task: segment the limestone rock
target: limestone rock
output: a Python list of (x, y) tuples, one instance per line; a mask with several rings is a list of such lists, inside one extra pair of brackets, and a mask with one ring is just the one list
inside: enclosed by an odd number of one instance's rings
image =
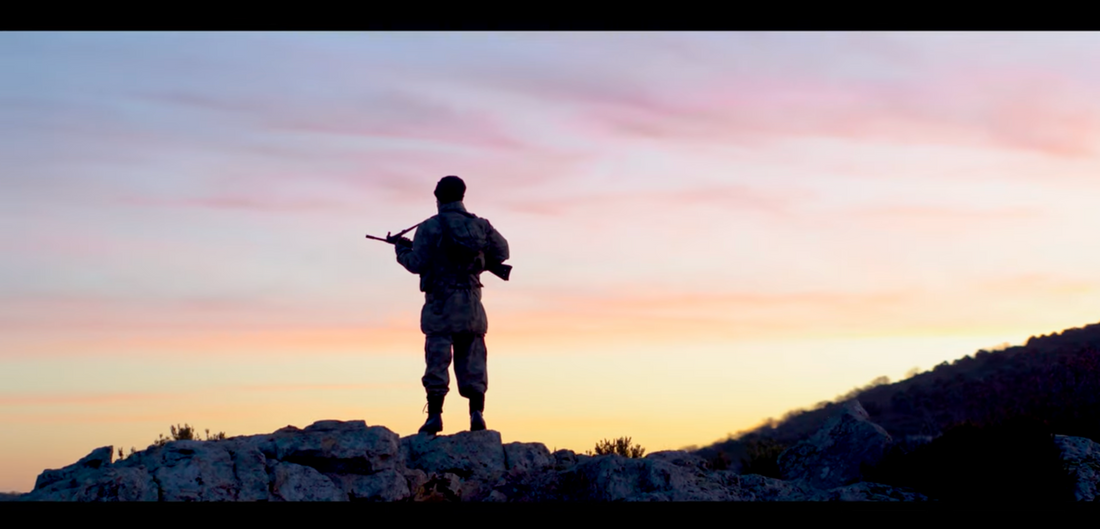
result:
[(431, 475), (427, 481), (419, 487), (414, 496), (412, 501), (421, 502), (457, 502), (461, 500), (461, 479), (453, 473), (446, 472), (444, 473)]
[(555, 460), (543, 443), (528, 443), (514, 442), (504, 445), (505, 461), (507, 470), (512, 471), (529, 472), (542, 470), (554, 466)]
[(104, 446), (96, 449), (76, 462), (60, 469), (46, 469), (37, 477), (34, 490), (42, 489), (51, 484), (61, 481), (76, 479), (80, 474), (85, 474), (89, 471), (107, 467), (112, 463), (114, 446)]
[[(382, 426), (368, 427), (364, 421), (319, 421), (303, 429), (289, 426), (270, 434), (238, 437), (215, 441), (177, 441), (150, 448), (112, 464), (113, 447), (100, 448), (72, 465), (40, 474), (35, 490), (18, 498), (27, 501), (298, 501), (435, 502), (688, 501), (921, 501), (927, 499), (913, 491), (859, 481), (859, 464), (879, 458), (890, 436), (869, 421), (858, 403), (853, 403), (845, 412), (830, 419), (819, 433), (782, 454), (779, 462), (787, 480), (712, 469), (705, 459), (685, 451), (659, 451), (642, 458), (625, 458), (617, 455), (591, 456), (560, 449), (551, 454), (543, 443), (503, 443), (497, 431), (462, 432), (447, 436), (415, 435), (402, 438)], [(1083, 438), (1057, 437), (1065, 459), (1078, 475), (1078, 499), (1096, 499), (1100, 475), (1100, 445)]]
[(1100, 445), (1088, 438), (1056, 435), (1055, 442), (1062, 451), (1062, 459), (1068, 465), (1068, 470), (1076, 476), (1077, 483), (1075, 493), (1076, 501), (1097, 501), (1100, 496)]
[(802, 481), (787, 481), (754, 474), (740, 476), (739, 482), (741, 499), (745, 501), (824, 501), (828, 499), (828, 493), (813, 487)]
[(665, 461), (677, 466), (699, 470), (707, 470), (709, 466), (704, 458), (681, 450), (679, 451), (663, 451), (651, 453), (645, 456), (646, 459), (659, 460)]
[(262, 452), (255, 446), (244, 444), (227, 444), (226, 448), (231, 453), (234, 474), (238, 485), (237, 501), (268, 501), (272, 500), (269, 488), (269, 476), (266, 470), (266, 459)]
[(626, 458), (618, 455), (607, 455), (593, 457), (564, 472), (562, 478), (562, 489), (566, 500), (593, 501), (651, 500), (684, 501), (701, 501), (706, 500), (692, 474), (687, 471), (659, 458), (649, 459)]
[(889, 434), (881, 427), (869, 421), (867, 413), (857, 401), (848, 401), (839, 413), (830, 418), (820, 430), (807, 440), (796, 444), (779, 455), (778, 464), (784, 480), (805, 480), (810, 486), (821, 489), (829, 489), (857, 482), (862, 478), (860, 466), (864, 464), (876, 464), (881, 460), (892, 440)]
[(313, 468), (286, 462), (277, 462), (270, 466), (270, 473), (272, 477), (272, 493), (275, 499), (289, 502), (312, 501), (348, 501), (348, 496), (330, 479)]
[(341, 486), (351, 501), (391, 502), (403, 500), (411, 496), (408, 481), (405, 476), (393, 469), (389, 469), (370, 475), (328, 475), (330, 479), (339, 486)]
[(554, 459), (554, 468), (557, 470), (565, 470), (575, 465), (578, 461), (578, 457), (573, 451), (564, 449), (555, 451), (552, 455)]
[(233, 460), (225, 446), (214, 442), (192, 441), (177, 441), (167, 443), (159, 453), (161, 459), (152, 474), (159, 485), (162, 501), (237, 501), (239, 486), (233, 471)]
[(850, 485), (829, 490), (827, 498), (828, 501), (844, 501), (848, 502), (861, 501), (889, 502), (904, 501), (908, 502), (919, 501), (928, 501), (927, 497), (914, 491), (882, 484), (866, 482), (861, 482)]
[(160, 501), (160, 491), (151, 474), (141, 467), (135, 468), (108, 469), (85, 482), (78, 488), (72, 498), (73, 501), (90, 502), (127, 502), (136, 501), (151, 502)]
[(429, 474), (452, 473), (463, 479), (477, 478), (482, 479), (496, 476), (506, 471), (504, 450), (499, 432), (491, 430), (467, 431), (448, 436), (436, 436), (419, 434), (402, 438), (402, 456), (407, 467), (422, 470)]
[(27, 501), (70, 501), (93, 502), (148, 501), (156, 501), (160, 499), (157, 485), (150, 474), (142, 467), (135, 468), (105, 468), (98, 471), (81, 474), (83, 480), (75, 485), (68, 480), (57, 481), (40, 489), (36, 489), (20, 499)]
[(429, 477), (424, 471), (417, 469), (406, 469), (403, 474), (407, 484), (407, 489), (414, 494), (428, 481)]
[(385, 427), (377, 426), (368, 428), (364, 421), (319, 421), (301, 430), (291, 427), (283, 428), (268, 436), (258, 436), (240, 441), (246, 444), (254, 444), (267, 458), (311, 467), (323, 473), (350, 474), (369, 474), (399, 467), (399, 436)]

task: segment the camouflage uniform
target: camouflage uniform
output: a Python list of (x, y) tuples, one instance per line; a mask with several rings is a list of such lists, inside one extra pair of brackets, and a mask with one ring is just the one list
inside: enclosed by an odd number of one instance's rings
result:
[(487, 317), (481, 301), (480, 269), (468, 270), (460, 263), (455, 263), (443, 248), (443, 232), (446, 228), (454, 237), (473, 241), (484, 247), (486, 261), (503, 261), (509, 257), (507, 241), (485, 220), (468, 213), (461, 201), (439, 204), (439, 214), (428, 219), (417, 228), (411, 248), (396, 244), (397, 261), (410, 272), (420, 275), (420, 288), (425, 294), (425, 304), (421, 312), (421, 329), (426, 336), (426, 370), (422, 382), (429, 397), (443, 397), (450, 391), (448, 370), (452, 360), (452, 347), (459, 392), (464, 398), (481, 399), (487, 389), (486, 352), (484, 336), (487, 331)]

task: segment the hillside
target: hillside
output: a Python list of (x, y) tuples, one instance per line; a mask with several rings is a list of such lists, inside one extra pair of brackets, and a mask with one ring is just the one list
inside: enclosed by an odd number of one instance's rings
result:
[(1009, 419), (1027, 418), (1039, 421), (1062, 434), (1100, 440), (1100, 323), (1047, 335), (1033, 336), (1023, 345), (996, 351), (983, 350), (950, 363), (944, 362), (929, 371), (899, 382), (874, 384), (815, 409), (794, 411), (779, 421), (697, 450), (696, 454), (713, 461), (723, 461), (735, 467), (752, 453), (775, 453), (808, 437), (818, 430), (845, 399), (857, 398), (872, 420), (898, 439), (938, 436), (949, 429), (966, 423), (993, 424)]

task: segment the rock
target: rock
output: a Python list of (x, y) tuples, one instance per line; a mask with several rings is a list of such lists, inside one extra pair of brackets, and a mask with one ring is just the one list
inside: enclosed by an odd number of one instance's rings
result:
[(544, 444), (540, 443), (527, 443), (513, 442), (503, 446), (505, 457), (505, 466), (508, 471), (514, 471), (525, 472), (538, 471), (552, 467), (556, 461)]
[(554, 469), (559, 470), (565, 470), (575, 465), (578, 461), (578, 457), (573, 451), (564, 449), (555, 451), (552, 455), (554, 459)]
[(107, 469), (102, 473), (82, 484), (72, 497), (72, 501), (93, 502), (129, 502), (134, 501), (153, 502), (161, 500), (159, 488), (150, 473), (140, 468), (133, 468)]
[(417, 469), (406, 469), (402, 475), (406, 479), (407, 487), (410, 492), (415, 494), (428, 480), (428, 476), (424, 471)]
[(805, 480), (812, 488), (829, 489), (857, 482), (862, 478), (861, 464), (878, 464), (892, 440), (890, 436), (882, 427), (870, 422), (867, 414), (858, 401), (852, 400), (845, 404), (839, 413), (830, 418), (821, 429), (808, 440), (798, 443), (779, 455), (778, 464), (784, 480)]
[(464, 479), (476, 478), (483, 479), (494, 477), (506, 471), (504, 450), (499, 432), (491, 430), (484, 430), (473, 432), (467, 431), (448, 436), (436, 436), (420, 434), (401, 438), (402, 456), (407, 467), (422, 470), (429, 474), (452, 473)]
[(351, 501), (391, 502), (403, 500), (410, 497), (410, 491), (408, 481), (405, 476), (395, 470), (389, 469), (368, 476), (360, 475), (332, 475), (328, 476), (336, 485), (341, 485)]
[(224, 445), (214, 442), (192, 441), (177, 441), (167, 443), (159, 453), (160, 459), (152, 474), (159, 485), (162, 501), (237, 501), (239, 485), (233, 471), (234, 467), (232, 457)]
[(686, 451), (661, 451), (648, 454), (645, 459), (660, 460), (665, 461), (677, 466), (699, 470), (708, 470), (709, 466), (705, 459), (699, 456), (690, 453)]
[(266, 459), (262, 452), (256, 447), (248, 444), (227, 444), (227, 448), (232, 458), (234, 474), (238, 484), (237, 501), (268, 501), (272, 499), (269, 487), (269, 476), (266, 470)]
[(461, 500), (461, 481), (459, 477), (452, 473), (434, 474), (422, 485), (418, 489), (413, 497), (413, 501), (420, 502), (457, 502)]
[(561, 487), (565, 500), (584, 501), (705, 501), (719, 499), (728, 499), (729, 494), (723, 490), (715, 491), (701, 487), (695, 474), (659, 458), (648, 459), (626, 458), (616, 455), (606, 455), (591, 458), (562, 473)]
[(1062, 459), (1067, 465), (1068, 469), (1076, 478), (1075, 497), (1077, 501), (1097, 501), (1100, 496), (1100, 457), (1100, 444), (1087, 438), (1055, 435), (1055, 443), (1062, 452)]
[(348, 501), (348, 496), (329, 478), (323, 475), (315, 469), (293, 463), (277, 462), (270, 466), (270, 473), (272, 477), (272, 495), (278, 500), (293, 502), (306, 501)]
[(740, 476), (739, 485), (741, 501), (826, 501), (829, 497), (828, 493), (810, 486), (805, 481), (787, 481), (754, 474)]
[(319, 421), (301, 430), (291, 427), (283, 428), (268, 436), (256, 436), (238, 441), (244, 444), (254, 444), (267, 458), (310, 467), (327, 474), (370, 474), (384, 470), (396, 469), (400, 466), (399, 451), (399, 436), (383, 426), (368, 427), (361, 421)]
[[(42, 489), (49, 485), (60, 481), (76, 479), (79, 475), (112, 465), (114, 446), (104, 446), (96, 449), (76, 462), (60, 469), (50, 470), (45, 470), (37, 477), (34, 490)], [(75, 486), (76, 482), (71, 484)]]
[(37, 489), (20, 499), (26, 501), (71, 501), (94, 502), (145, 501), (157, 501), (161, 498), (157, 485), (150, 474), (142, 467), (136, 468), (105, 468), (100, 471), (82, 474), (83, 480), (75, 486), (67, 480), (54, 482), (41, 489)]
[(888, 501), (928, 501), (927, 497), (914, 491), (882, 484), (866, 482), (862, 482), (829, 490), (827, 498), (828, 501), (874, 501), (879, 502)]
[[(63, 469), (43, 471), (33, 492), (18, 497), (27, 501), (297, 501), (434, 502), (691, 501), (922, 501), (928, 499), (910, 490), (874, 483), (857, 483), (859, 463), (874, 461), (881, 453), (890, 436), (869, 421), (858, 403), (852, 403), (843, 413), (830, 419), (821, 431), (779, 456), (786, 479), (739, 474), (730, 470), (712, 470), (705, 459), (685, 451), (659, 451), (642, 458), (579, 455), (569, 450), (548, 451), (544, 443), (502, 443), (499, 432), (489, 430), (444, 436), (416, 435), (401, 438), (383, 426), (368, 427), (364, 421), (319, 421), (303, 429), (288, 426), (273, 433), (214, 441), (177, 441), (153, 447), (112, 464), (113, 447), (103, 447)], [(1058, 445), (1078, 478), (1078, 499), (1096, 499), (1100, 469), (1100, 445), (1086, 439), (1058, 436)]]

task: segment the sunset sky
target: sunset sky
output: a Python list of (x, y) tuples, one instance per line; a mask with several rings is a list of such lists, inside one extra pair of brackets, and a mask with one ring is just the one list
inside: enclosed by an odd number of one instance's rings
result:
[[(978, 350), (1100, 321), (1100, 33), (323, 33), (34, 33), (0, 32), (0, 244), (0, 491), (29, 491), (41, 470), (70, 464), (100, 445), (144, 448), (178, 422), (241, 436), (327, 419), (362, 420), (410, 436), (425, 421), (419, 280), (396, 263), (392, 246), (363, 238), (409, 227), (436, 213), (432, 188), (446, 174), (465, 179), (467, 210), (490, 220), (511, 245), (512, 280), (485, 275), (483, 298), (489, 317), (486, 422), (504, 438), (584, 452), (601, 439), (628, 436), (651, 452), (707, 444), (886, 376), (893, 381)], [(442, 434), (469, 429), (466, 405), (452, 379)]]

